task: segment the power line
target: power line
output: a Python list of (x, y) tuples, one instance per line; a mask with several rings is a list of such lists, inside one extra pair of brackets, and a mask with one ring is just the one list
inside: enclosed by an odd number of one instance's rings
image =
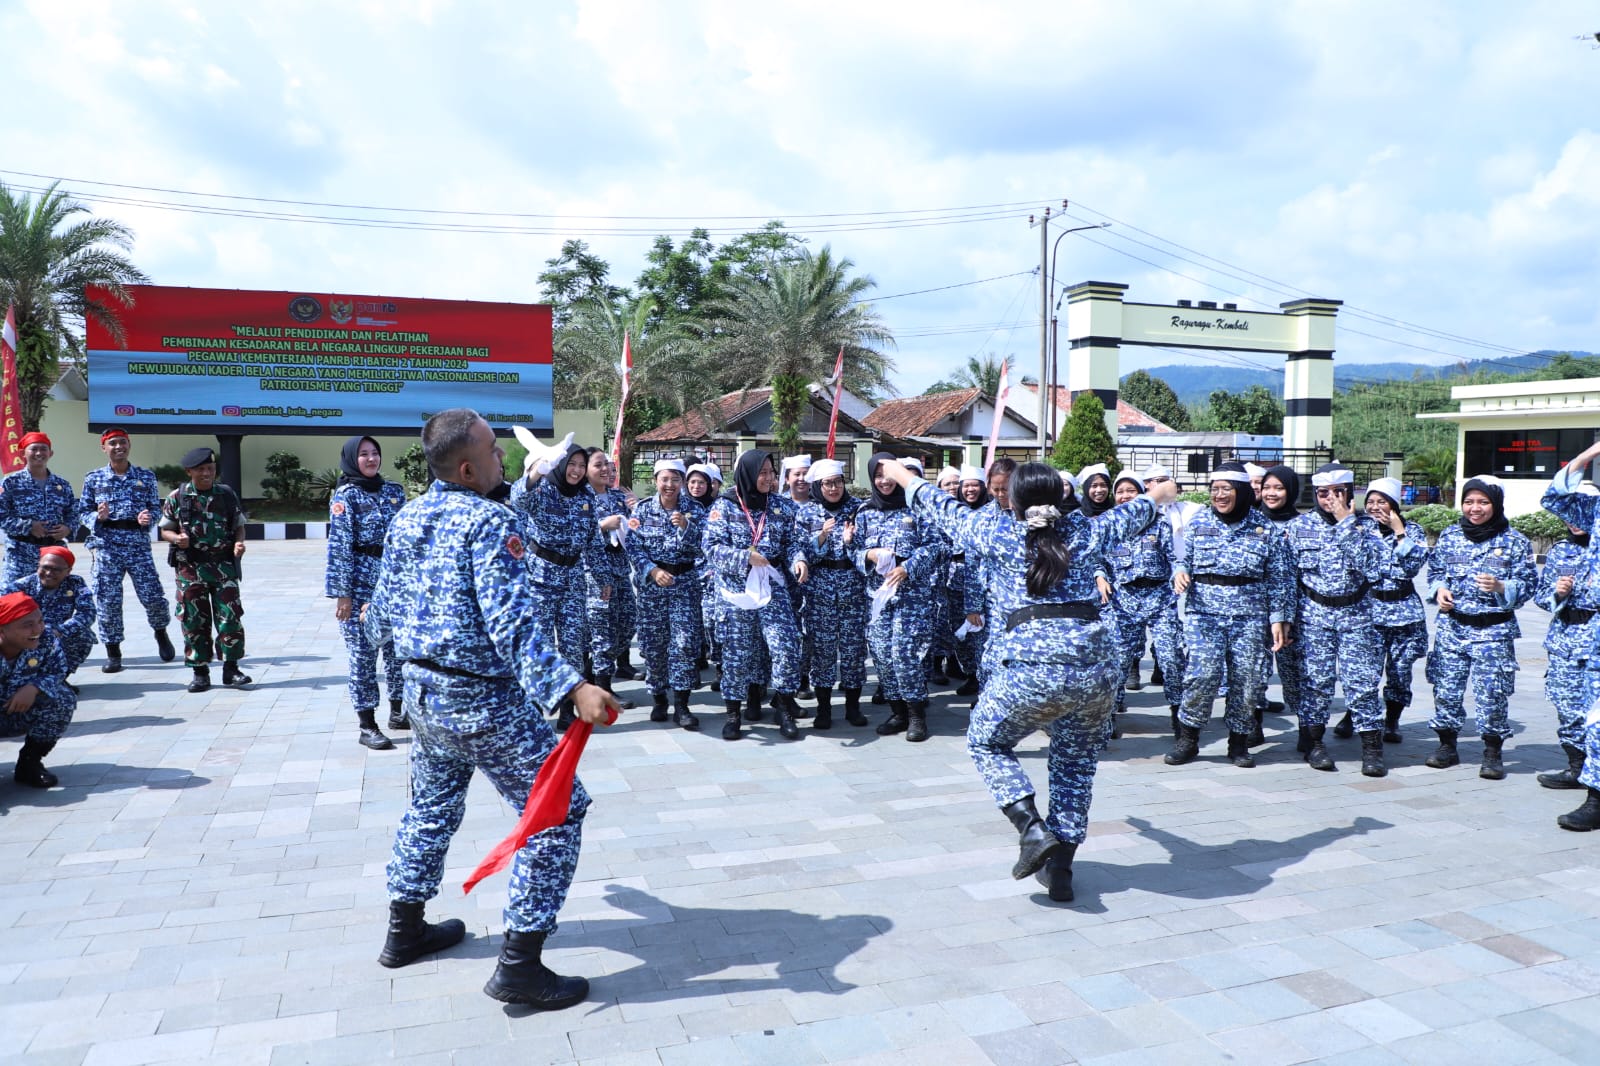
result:
[(982, 284), (989, 282), (1027, 275), (1036, 275), (1038, 271), (1037, 267), (1027, 270), (965, 282), (941, 286), (927, 289), (895, 294), (887, 296), (876, 296), (871, 298), (872, 302), (887, 300), (936, 292)]

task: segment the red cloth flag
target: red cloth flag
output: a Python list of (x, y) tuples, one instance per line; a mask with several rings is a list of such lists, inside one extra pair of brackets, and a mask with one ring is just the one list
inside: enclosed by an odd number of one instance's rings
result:
[[(468, 894), (481, 880), (505, 869), (512, 857), (535, 834), (564, 823), (568, 816), (577, 764), (593, 728), (590, 724), (580, 719), (573, 722), (545, 760), (530, 789), (523, 812), (512, 832), (489, 852), (463, 884), (463, 893)], [(608, 709), (608, 724), (616, 720), (617, 712)]]
[[(630, 391), (632, 360), (631, 353), (631, 343), (629, 333), (625, 331), (623, 350), (623, 360), (620, 397), (611, 456), (614, 465), (620, 466), (620, 450), (623, 431), (624, 415)], [(619, 468), (618, 482), (626, 486), (632, 486), (631, 470), (625, 482)]]
[(25, 466), (25, 459), (20, 442), (23, 434), (23, 421), (18, 381), (16, 348), (18, 340), (15, 324), (14, 307), (8, 306), (3, 329), (0, 333), (0, 473), (12, 473)]
[(1008, 371), (1010, 359), (1006, 359), (1002, 363), (998, 390), (995, 402), (995, 413), (985, 459), (985, 469), (993, 463), (1007, 399), (1009, 394)]
[(843, 388), (843, 365), (845, 348), (841, 345), (833, 376), (829, 383), (835, 387), (827, 441), (825, 459), (834, 459), (836, 429)]

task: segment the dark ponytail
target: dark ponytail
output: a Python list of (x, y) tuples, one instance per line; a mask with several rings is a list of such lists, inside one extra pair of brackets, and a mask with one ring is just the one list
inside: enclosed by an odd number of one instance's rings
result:
[[(1067, 577), (1071, 565), (1071, 559), (1056, 527), (1056, 522), (1064, 505), (1063, 485), (1059, 472), (1043, 463), (1030, 462), (1019, 465), (1010, 478), (1008, 494), (1016, 519), (1029, 527), (1026, 534), (1027, 590), (1030, 596), (1042, 597)], [(1031, 525), (1028, 512), (1036, 508), (1055, 509), (1056, 515), (1044, 510), (1035, 511)]]

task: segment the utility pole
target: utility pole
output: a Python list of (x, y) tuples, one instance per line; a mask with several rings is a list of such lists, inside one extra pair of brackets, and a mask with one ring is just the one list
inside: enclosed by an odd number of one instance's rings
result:
[[(1055, 399), (1050, 393), (1048, 372), (1050, 329), (1050, 290), (1052, 282), (1050, 267), (1049, 225), (1052, 209), (1047, 206), (1041, 216), (1029, 216), (1030, 226), (1038, 225), (1041, 233), (1040, 290), (1040, 349), (1038, 383), (1037, 445), (1041, 462), (1046, 460), (1048, 444), (1047, 418)], [(1060, 207), (1064, 213), (1068, 202), (1063, 200)]]

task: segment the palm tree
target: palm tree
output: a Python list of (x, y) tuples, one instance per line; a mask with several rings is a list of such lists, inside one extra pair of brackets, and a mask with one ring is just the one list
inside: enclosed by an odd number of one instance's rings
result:
[(643, 296), (623, 304), (591, 299), (573, 305), (570, 319), (555, 335), (555, 350), (567, 369), (573, 398), (580, 404), (605, 410), (614, 433), (616, 412), (620, 397), (624, 336), (628, 338), (633, 363), (630, 378), (630, 398), (624, 414), (619, 474), (624, 485), (631, 481), (635, 436), (705, 400), (714, 386), (697, 363), (694, 350), (682, 328), (673, 321), (654, 320), (656, 301), (653, 297)]
[(37, 429), (47, 392), (54, 383), (63, 352), (75, 361), (83, 359), (83, 343), (78, 331), (91, 315), (119, 344), (125, 335), (116, 308), (133, 304), (126, 286), (147, 283), (150, 279), (121, 253), (132, 249), (133, 232), (121, 223), (100, 218), (75, 219), (90, 209), (71, 198), (53, 183), (35, 199), (0, 184), (0, 300), (14, 307), (18, 337), (18, 379), (25, 429)]
[(893, 363), (880, 349), (894, 344), (892, 333), (871, 306), (859, 300), (875, 284), (870, 278), (849, 276), (854, 263), (847, 258), (834, 259), (828, 246), (815, 253), (807, 248), (791, 261), (777, 263), (766, 276), (735, 276), (727, 282), (728, 294), (711, 303), (711, 322), (700, 330), (710, 341), (709, 353), (723, 381), (733, 387), (771, 386), (775, 443), (787, 454), (798, 449), (801, 419), (811, 383), (830, 378), (841, 346), (844, 351), (844, 382), (855, 393), (870, 397), (887, 388), (887, 374)]
[(984, 395), (992, 397), (997, 395), (999, 390), (1002, 367), (1015, 366), (1012, 356), (998, 357), (991, 354), (968, 356), (965, 368), (931, 386), (925, 391), (925, 395), (976, 388)]

